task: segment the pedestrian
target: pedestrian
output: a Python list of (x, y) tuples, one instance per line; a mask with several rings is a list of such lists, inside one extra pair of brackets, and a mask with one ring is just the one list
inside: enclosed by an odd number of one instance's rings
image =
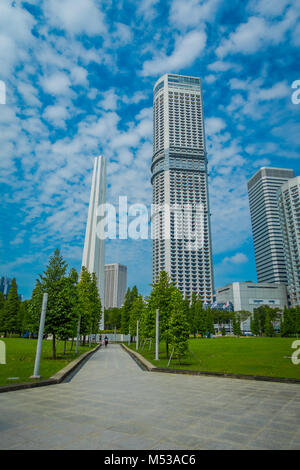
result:
[(108, 343), (108, 338), (109, 337), (105, 336), (104, 341), (105, 347), (107, 347)]

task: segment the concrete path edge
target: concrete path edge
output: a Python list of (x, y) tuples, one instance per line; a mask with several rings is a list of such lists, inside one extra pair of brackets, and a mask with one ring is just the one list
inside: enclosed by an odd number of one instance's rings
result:
[(130, 349), (126, 345), (122, 344), (123, 349), (130, 355), (144, 368), (148, 371), (153, 372), (170, 373), (175, 374), (194, 375), (198, 376), (202, 375), (207, 376), (227, 378), (232, 378), (244, 380), (251, 380), (273, 382), (287, 383), (296, 384), (300, 384), (300, 380), (298, 379), (279, 377), (274, 377), (251, 375), (216, 372), (203, 371), (199, 371), (182, 369), (173, 369), (159, 368), (155, 366), (147, 360), (140, 354)]
[(75, 359), (62, 369), (48, 379), (43, 380), (35, 382), (27, 382), (16, 384), (0, 386), (0, 393), (19, 390), (39, 387), (58, 384), (62, 382), (73, 372), (77, 369), (79, 365), (91, 355), (95, 353), (96, 351), (100, 349), (101, 345), (99, 345), (91, 350), (84, 353)]

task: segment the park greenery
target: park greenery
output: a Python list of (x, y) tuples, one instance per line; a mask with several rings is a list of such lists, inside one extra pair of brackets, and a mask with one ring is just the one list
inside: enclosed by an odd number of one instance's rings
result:
[(254, 314), (244, 310), (235, 312), (213, 309), (203, 305), (200, 296), (193, 294), (191, 301), (183, 298), (181, 293), (171, 282), (168, 274), (162, 271), (158, 280), (153, 284), (150, 295), (144, 299), (139, 295), (136, 287), (127, 291), (123, 307), (107, 314), (109, 319), (112, 314), (119, 320), (114, 323), (121, 326), (121, 331), (124, 335), (129, 333), (133, 338), (136, 334), (136, 324), (139, 319), (139, 338), (140, 344), (147, 342), (154, 345), (155, 339), (155, 332), (156, 310), (159, 309), (159, 337), (161, 344), (164, 344), (166, 360), (170, 358), (170, 350), (173, 351), (173, 356), (179, 360), (188, 354), (189, 337), (209, 338), (217, 332), (224, 336), (229, 332), (237, 338), (243, 335), (241, 327), (246, 320), (250, 319), (250, 328), (253, 335), (257, 337), (270, 337), (279, 336), (279, 330), (282, 337), (297, 337), (300, 333), (300, 307), (285, 309), (282, 313), (279, 309), (264, 305), (254, 309)]
[(74, 267), (67, 272), (68, 266), (57, 248), (50, 258), (45, 270), (37, 280), (30, 300), (21, 301), (18, 295), (16, 279), (12, 279), (12, 285), (6, 300), (0, 292), (0, 331), (5, 338), (17, 335), (21, 337), (27, 332), (32, 338), (38, 334), (43, 294), (47, 292), (48, 296), (46, 319), (44, 333), (52, 336), (52, 358), (56, 360), (56, 347), (58, 341), (62, 341), (64, 345), (64, 352), (66, 352), (66, 343), (68, 339), (76, 337), (78, 324), (80, 324), (80, 334), (83, 346), (85, 344), (86, 336), (98, 333), (101, 316), (101, 303), (97, 286), (97, 280), (94, 273), (90, 273), (83, 267), (81, 272), (80, 281)]
[[(257, 337), (272, 337), (280, 335), (284, 337), (297, 337), (300, 333), (300, 307), (292, 308), (285, 308), (282, 313), (279, 309), (263, 305), (255, 309), (253, 315), (247, 311), (232, 312), (227, 310), (219, 310), (203, 304), (199, 295), (193, 294), (190, 300), (183, 297), (181, 293), (172, 283), (168, 274), (164, 270), (153, 284), (149, 296), (145, 298), (139, 294), (137, 287), (128, 288), (122, 307), (104, 310), (105, 330), (115, 330), (129, 336), (133, 342), (137, 334), (137, 321), (139, 321), (139, 340), (141, 345), (147, 343), (154, 346), (156, 331), (156, 311), (159, 310), (159, 338), (167, 361), (171, 356), (180, 363), (189, 353), (189, 338), (209, 338), (218, 333), (224, 337), (229, 333), (237, 338), (243, 335), (242, 328), (243, 322), (249, 319), (252, 334)], [(90, 273), (83, 267), (79, 278), (75, 269), (69, 269), (58, 248), (51, 257), (44, 271), (37, 280), (30, 300), (21, 301), (17, 289), (16, 279), (13, 279), (11, 288), (6, 299), (0, 292), (0, 333), (6, 338), (16, 335), (23, 336), (26, 331), (34, 338), (38, 332), (43, 294), (48, 292), (48, 301), (45, 328), (45, 334), (52, 337), (52, 356), (55, 360), (57, 342), (63, 342), (65, 353), (67, 340), (76, 338), (78, 325), (80, 325), (80, 337), (84, 346), (87, 337), (99, 333), (99, 324), (101, 317), (101, 303), (97, 287), (97, 280), (94, 273)]]
[[(10, 385), (18, 383), (28, 382), (38, 380), (31, 377), (33, 373), (35, 361), (37, 343), (37, 339), (21, 339), (17, 336), (13, 336), (0, 339), (5, 342), (6, 348), (6, 364), (0, 367), (0, 386)], [(94, 343), (91, 347), (87, 344), (85, 346), (79, 345), (77, 354), (75, 346), (72, 342), (68, 342), (66, 349), (64, 341), (57, 340), (56, 347), (56, 361), (52, 357), (52, 345), (51, 341), (43, 341), (42, 346), (42, 352), (39, 373), (42, 380), (47, 379), (66, 366), (77, 357), (95, 347)]]

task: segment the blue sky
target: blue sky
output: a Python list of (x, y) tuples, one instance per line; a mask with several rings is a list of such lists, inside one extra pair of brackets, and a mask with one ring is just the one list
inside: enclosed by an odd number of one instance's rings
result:
[[(1, 209), (0, 274), (17, 278), (20, 293), (29, 298), (38, 274), (42, 272), (50, 255), (56, 247), (60, 248), (69, 265), (80, 268), (94, 156), (102, 154), (108, 159), (108, 202), (115, 202), (119, 195), (127, 195), (129, 202), (151, 203), (150, 167), (152, 154), (152, 87), (159, 77), (167, 71), (202, 77), (203, 83), (204, 107), (208, 155), (215, 279), (216, 287), (232, 281), (256, 280), (255, 264), (247, 194), (247, 181), (261, 166), (292, 167), (299, 176), (299, 126), (300, 106), (292, 103), (292, 83), (300, 78), (300, 0), (275, 0), (224, 1), (218, 0), (139, 0), (39, 0), (17, 1), (0, 0), (0, 80), (5, 82), (7, 90), (7, 105), (0, 105), (0, 178), (2, 205)], [(130, 286), (136, 284), (143, 294), (148, 294), (151, 281), (151, 241), (115, 240), (108, 242), (106, 262), (119, 262), (128, 265), (128, 282)]]

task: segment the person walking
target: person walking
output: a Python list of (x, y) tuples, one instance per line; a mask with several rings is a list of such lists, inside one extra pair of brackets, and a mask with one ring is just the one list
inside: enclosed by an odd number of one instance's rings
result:
[(107, 347), (108, 343), (108, 338), (109, 337), (105, 336), (104, 341), (105, 347)]

